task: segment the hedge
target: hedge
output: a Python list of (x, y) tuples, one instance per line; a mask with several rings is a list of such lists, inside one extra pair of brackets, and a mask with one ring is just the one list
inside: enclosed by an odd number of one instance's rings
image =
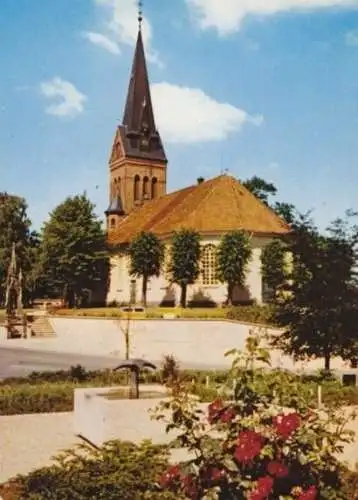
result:
[[(64, 412), (73, 411), (73, 394), (75, 388), (86, 387), (98, 387), (122, 385), (127, 383), (126, 372), (115, 372), (111, 370), (97, 371), (87, 371), (79, 365), (68, 371), (46, 372), (35, 372), (26, 377), (10, 378), (0, 382), (0, 415), (6, 415), (55, 412)], [(199, 389), (205, 384), (207, 375), (213, 385), (222, 382), (227, 377), (227, 371), (215, 371), (211, 372), (186, 370), (181, 373), (186, 379), (196, 381)], [(163, 371), (141, 373), (141, 383), (163, 383)]]
[(272, 306), (266, 305), (253, 305), (249, 306), (243, 306), (233, 307), (227, 310), (227, 319), (262, 325), (268, 325), (275, 326), (274, 315), (274, 310)]
[[(89, 372), (80, 367), (74, 367), (68, 371), (34, 373), (26, 378), (15, 378), (6, 380), (0, 383), (0, 415), (8, 415), (32, 413), (57, 412), (73, 411), (73, 393), (75, 388), (82, 387), (98, 387), (120, 385), (126, 384), (126, 374), (122, 372), (114, 372), (110, 370)], [(305, 376), (301, 377), (291, 373), (292, 384), (301, 384), (301, 393), (315, 405), (317, 401), (317, 386), (321, 384), (323, 402), (340, 405), (358, 405), (358, 387), (342, 386), (338, 380), (326, 380), (316, 376)], [(192, 392), (198, 395), (202, 401), (211, 401), (217, 394), (217, 385), (223, 383), (227, 378), (227, 371), (215, 371), (211, 372), (203, 371), (185, 370), (180, 373), (189, 381), (193, 383)], [(142, 375), (142, 383), (162, 383), (163, 371), (159, 372), (149, 372)], [(274, 370), (270, 373), (270, 377), (280, 376), (280, 371)], [(209, 387), (206, 387), (206, 380), (209, 376)], [(289, 392), (285, 403), (289, 405)], [(170, 379), (170, 373), (166, 373), (166, 377)], [(266, 387), (266, 383), (262, 383), (262, 387)]]

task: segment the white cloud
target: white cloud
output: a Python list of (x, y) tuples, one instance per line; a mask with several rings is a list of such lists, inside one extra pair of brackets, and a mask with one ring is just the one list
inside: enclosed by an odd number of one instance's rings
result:
[(100, 33), (92, 32), (85, 32), (82, 34), (84, 38), (88, 40), (92, 43), (104, 49), (113, 54), (118, 54), (121, 52), (117, 43), (111, 40), (106, 36)]
[(87, 97), (76, 88), (71, 82), (64, 80), (59, 77), (54, 77), (53, 79), (40, 83), (40, 90), (42, 95), (49, 99), (54, 99), (58, 102), (51, 103), (46, 109), (46, 113), (61, 117), (74, 117), (84, 111), (84, 102), (86, 101)]
[(352, 46), (358, 46), (358, 31), (352, 31), (345, 34), (345, 41), (347, 45)]
[[(92, 37), (87, 37), (92, 43), (96, 43), (109, 51), (109, 46), (117, 46), (118, 52), (111, 51), (118, 55), (120, 45), (127, 45), (132, 46), (135, 44), (138, 32), (138, 4), (137, 0), (93, 0), (96, 5), (102, 8), (105, 13), (107, 20), (104, 27), (105, 34), (89, 32), (95, 35), (96, 40)], [(159, 57), (158, 53), (151, 48), (152, 28), (147, 18), (143, 15), (142, 28), (143, 39), (148, 55), (148, 60), (160, 66), (164, 65)]]
[(315, 9), (333, 7), (358, 7), (358, 0), (185, 0), (188, 6), (202, 29), (214, 28), (223, 36), (239, 30), (242, 22), (245, 17), (249, 15), (271, 15), (281, 12), (294, 11), (309, 11)]
[(243, 125), (249, 123), (259, 126), (263, 121), (262, 116), (252, 116), (243, 110), (226, 103), (221, 103), (206, 94), (200, 89), (179, 86), (165, 82), (155, 84), (151, 86), (153, 102), (158, 128), (164, 139), (169, 142), (182, 143), (188, 143), (224, 140), (230, 134), (239, 131)]

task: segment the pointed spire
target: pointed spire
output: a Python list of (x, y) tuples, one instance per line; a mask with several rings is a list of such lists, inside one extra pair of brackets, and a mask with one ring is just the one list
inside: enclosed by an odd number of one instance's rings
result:
[(142, 2), (138, 1), (138, 33), (128, 90), (122, 123), (118, 128), (121, 142), (124, 154), (129, 157), (154, 160), (167, 163), (167, 161), (160, 135), (156, 127), (154, 115), (146, 60), (143, 42), (142, 27), (143, 19), (142, 6)]
[[(151, 97), (149, 80), (145, 54), (141, 27), (142, 23), (142, 5), (140, 1), (138, 18), (139, 26), (138, 34), (128, 91), (123, 120), (123, 124), (127, 129), (127, 133), (135, 133), (140, 134), (145, 127), (152, 134), (156, 134), (156, 128)], [(145, 123), (142, 122), (145, 115)], [(145, 113), (142, 111), (145, 107)]]

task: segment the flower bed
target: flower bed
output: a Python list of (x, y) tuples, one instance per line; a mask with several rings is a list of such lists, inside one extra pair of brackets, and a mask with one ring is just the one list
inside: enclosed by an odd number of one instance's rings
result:
[[(292, 378), (282, 372), (281, 378), (264, 377), (263, 370), (251, 370), (256, 360), (269, 362), (269, 355), (260, 347), (258, 337), (253, 336), (248, 339), (247, 354), (233, 352), (235, 358), (228, 386), (232, 388), (232, 381), (236, 382), (232, 400), (217, 399), (210, 404), (206, 415), (195, 406), (184, 383), (175, 387), (172, 400), (161, 404), (157, 410), (157, 419), (167, 422), (167, 428), (178, 432), (177, 445), (187, 449), (195, 458), (172, 466), (158, 479), (162, 489), (181, 494), (192, 500), (208, 498), (262, 500), (309, 500), (330, 499), (353, 500), (344, 490), (345, 468), (338, 459), (346, 444), (352, 442), (353, 434), (345, 428), (346, 412), (328, 406), (322, 411), (315, 410), (310, 405), (306, 394), (302, 394), (300, 385), (292, 383)], [(261, 373), (261, 385), (266, 381), (266, 390), (257, 390), (257, 378)], [(169, 419), (165, 416), (168, 410), (172, 413)], [(286, 405), (281, 404), (283, 400), (287, 401)], [(227, 383), (221, 390), (227, 389)]]

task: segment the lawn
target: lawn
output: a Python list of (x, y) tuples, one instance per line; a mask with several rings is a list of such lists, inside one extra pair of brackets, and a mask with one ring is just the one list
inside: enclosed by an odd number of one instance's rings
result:
[[(232, 320), (244, 323), (263, 325), (273, 325), (272, 307), (268, 305), (244, 305), (232, 307), (197, 308), (163, 307), (149, 307), (142, 311), (128, 313), (122, 310), (118, 307), (98, 307), (74, 309), (57, 309), (48, 311), (50, 315), (60, 317), (117, 318), (146, 319), (161, 319), (167, 316), (176, 319), (209, 320)], [(5, 317), (5, 310), (0, 308), (0, 325)], [(28, 313), (34, 312), (34, 309), (24, 309)]]

